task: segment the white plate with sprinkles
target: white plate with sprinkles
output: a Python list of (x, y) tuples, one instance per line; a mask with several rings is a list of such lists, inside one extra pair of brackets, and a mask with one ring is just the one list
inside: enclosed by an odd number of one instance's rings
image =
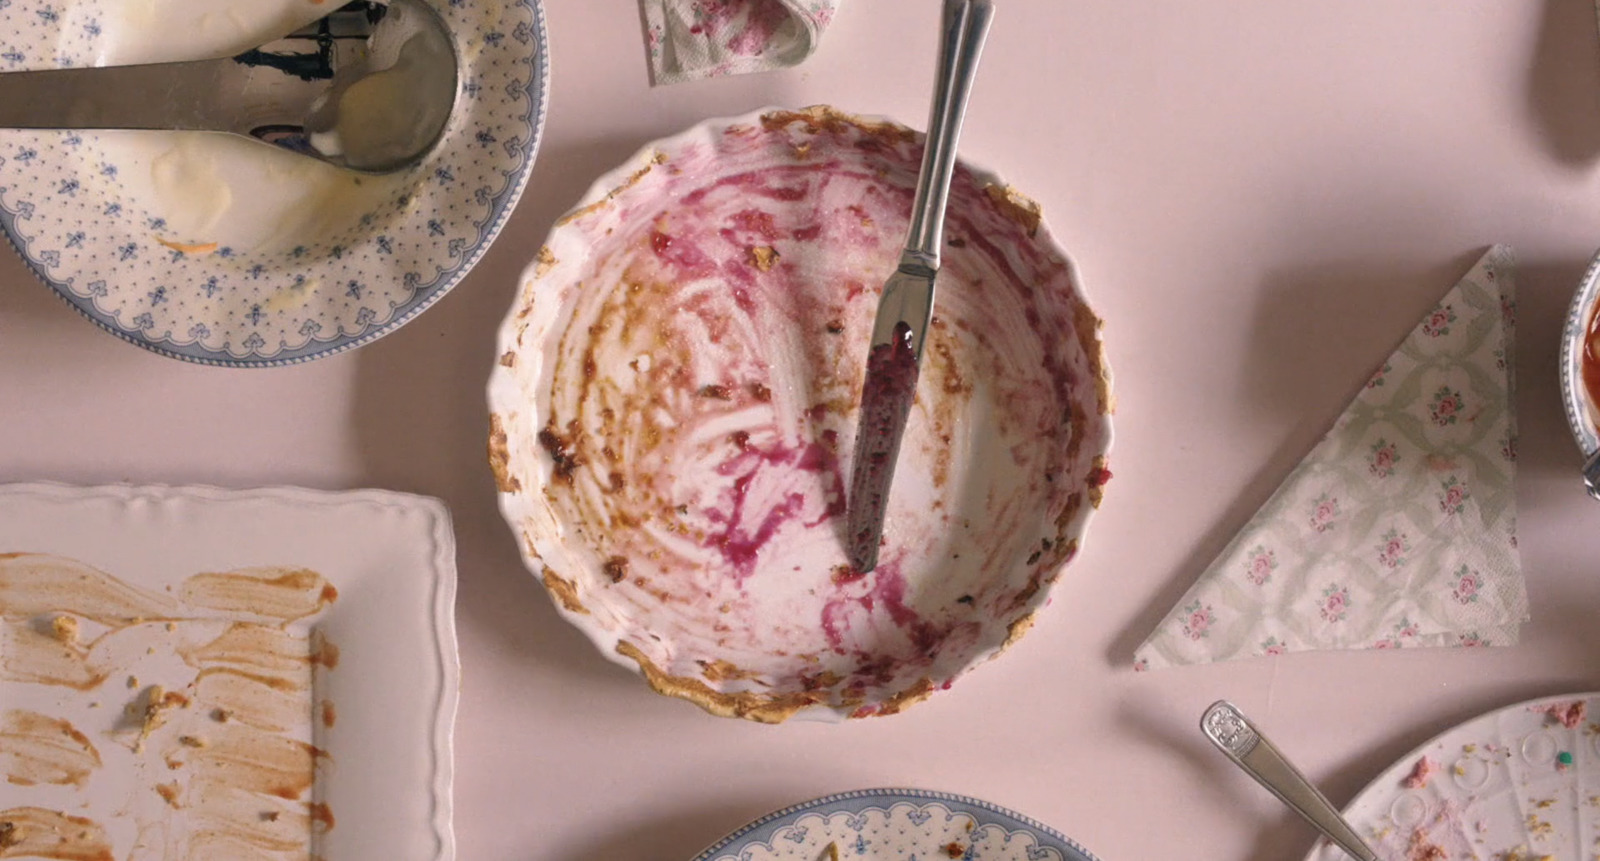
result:
[[(1345, 810), (1345, 815), (1386, 861), (1544, 861), (1600, 858), (1600, 712), (1600, 693), (1584, 693), (1538, 699), (1502, 708), (1448, 730), (1393, 765), (1364, 790)], [(1307, 861), (1343, 861), (1345, 855), (1325, 842), (1307, 856)]]
[[(476, 3), (433, 0), (451, 27), (463, 65), (459, 100), (438, 148), (416, 168), (385, 176), (360, 175), (242, 138), (197, 132), (93, 132), (0, 130), (0, 228), (42, 281), (91, 321), (124, 340), (170, 357), (211, 365), (266, 366), (305, 362), (366, 344), (413, 319), (465, 277), (497, 235), (525, 186), (539, 144), (548, 90), (548, 60), (541, 0)], [(131, 64), (233, 56), (316, 21), (339, 4), (296, 0), (0, 0), (0, 73), (44, 68)]]

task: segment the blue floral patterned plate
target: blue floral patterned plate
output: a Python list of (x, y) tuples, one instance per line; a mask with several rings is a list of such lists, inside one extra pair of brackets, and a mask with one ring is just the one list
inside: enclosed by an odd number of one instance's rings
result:
[(904, 789), (871, 789), (832, 795), (772, 813), (716, 843), (694, 861), (834, 861), (934, 861), (941, 858), (980, 861), (1095, 861), (1092, 855), (1068, 839), (1038, 822), (983, 801), (952, 794)]
[[(542, 0), (432, 0), (451, 25), (463, 63), (461, 99), (439, 148), (417, 168), (387, 178), (357, 175), (251, 141), (201, 133), (0, 131), (0, 227), (42, 280), (93, 322), (125, 340), (167, 356), (211, 365), (258, 366), (301, 363), (363, 345), (412, 320), (465, 277), (493, 241), (521, 194), (538, 148), (548, 95), (548, 58)], [(313, 21), (336, 6), (300, 0), (0, 0), (0, 72), (53, 67), (121, 64), (229, 56)]]

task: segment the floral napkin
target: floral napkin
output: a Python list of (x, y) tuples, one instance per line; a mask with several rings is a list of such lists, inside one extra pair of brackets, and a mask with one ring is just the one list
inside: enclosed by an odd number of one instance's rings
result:
[(1219, 556), (1135, 654), (1137, 670), (1308, 650), (1514, 644), (1529, 611), (1515, 538), (1514, 260), (1509, 248), (1492, 248), (1417, 327), (1372, 377), (1322, 440)]
[(796, 65), (813, 53), (823, 31), (831, 21), (839, 0), (641, 0), (653, 82), (659, 85), (712, 77), (772, 70)]

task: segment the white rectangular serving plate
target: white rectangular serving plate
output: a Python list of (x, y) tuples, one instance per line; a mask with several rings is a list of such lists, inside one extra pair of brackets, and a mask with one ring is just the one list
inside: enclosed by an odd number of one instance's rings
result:
[[(459, 665), (454, 619), (456, 582), (455, 543), (447, 508), (435, 499), (381, 491), (327, 492), (282, 488), (241, 491), (196, 487), (71, 487), (49, 484), (0, 485), (0, 553), (46, 554), (76, 560), (151, 594), (176, 595), (190, 575), (267, 567), (305, 568), (318, 572), (338, 590), (338, 597), (297, 632), (324, 637), (338, 648), (336, 667), (316, 670), (306, 725), (292, 733), (325, 752), (305, 801), (327, 805), (333, 827), (312, 829), (310, 856), (331, 861), (453, 861), (452, 802), (452, 731), (458, 699)], [(131, 821), (149, 808), (148, 784), (162, 776), (133, 773), (133, 754), (106, 729), (136, 692), (122, 674), (115, 674), (90, 692), (0, 677), (0, 714), (17, 707), (84, 721), (83, 731), (104, 754), (102, 766), (80, 785), (15, 785), (0, 778), (0, 810), (38, 806), (92, 819), (105, 828), (115, 860), (148, 853), (165, 838)], [(321, 714), (324, 699), (337, 707), (330, 721)]]

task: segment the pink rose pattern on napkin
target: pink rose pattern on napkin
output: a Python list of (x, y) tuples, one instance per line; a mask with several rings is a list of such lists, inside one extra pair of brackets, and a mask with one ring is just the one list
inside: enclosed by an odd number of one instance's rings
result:
[(641, 0), (652, 80), (657, 85), (790, 67), (799, 64), (814, 51), (822, 32), (832, 20), (838, 0)]
[(1319, 649), (1508, 645), (1515, 643), (1528, 610), (1515, 537), (1515, 453), (1514, 376), (1507, 357), (1514, 355), (1514, 270), (1510, 249), (1496, 246), (1426, 317), (1366, 385), (1329, 432), (1207, 570), (1135, 655), (1135, 670)]

